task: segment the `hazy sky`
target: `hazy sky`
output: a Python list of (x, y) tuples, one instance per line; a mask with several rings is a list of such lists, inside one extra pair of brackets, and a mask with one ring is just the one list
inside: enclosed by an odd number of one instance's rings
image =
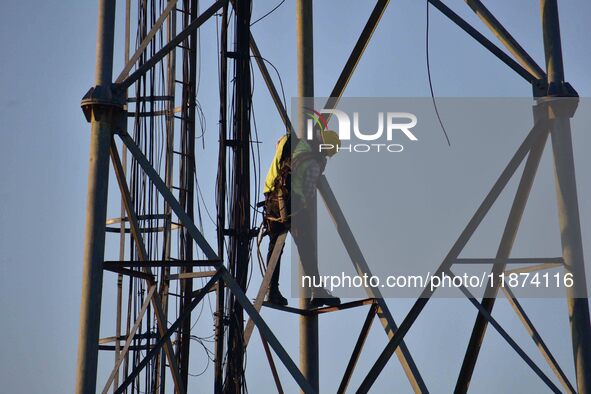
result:
[[(95, 1), (51, 1), (6, 2), (0, 15), (0, 48), (4, 56), (0, 66), (0, 116), (1, 122), (0, 175), (0, 308), (5, 349), (0, 356), (0, 376), (4, 393), (69, 393), (74, 387), (88, 160), (89, 128), (79, 107), (80, 99), (93, 83), (97, 7)], [(425, 62), (425, 0), (392, 0), (345, 94), (349, 96), (425, 96), (429, 94)], [(467, 97), (530, 97), (529, 85), (435, 10), (431, 9), (431, 70), (436, 95)], [(452, 392), (476, 311), (466, 300), (432, 300), (407, 337), (407, 343), (432, 393)], [(369, 1), (321, 1), (315, 1), (315, 87), (317, 96), (328, 95), (374, 3)], [(477, 393), (520, 392), (544, 392), (545, 386), (491, 328), (470, 387)], [(591, 4), (582, 0), (559, 0), (567, 78), (583, 97), (591, 95), (591, 54), (589, 47)], [(295, 1), (287, 0), (277, 11), (252, 28), (262, 54), (280, 70), (288, 101), (296, 94), (295, 61)], [(344, 312), (321, 318), (321, 392), (335, 392), (365, 315), (365, 310)], [(541, 66), (543, 59), (538, 0), (499, 0), (485, 2)], [(561, 365), (574, 382), (567, 317), (564, 300), (529, 300), (524, 303)], [(201, 40), (202, 65), (199, 98), (208, 121), (205, 160), (217, 151), (217, 87), (216, 64), (215, 21), (207, 22)], [(277, 138), (283, 127), (260, 77), (255, 70), (254, 109), (261, 143), (262, 172), (266, 171)], [(590, 180), (584, 170), (591, 164), (586, 156), (591, 144), (588, 134), (574, 134), (583, 234), (591, 231)], [(257, 336), (253, 336), (253, 344), (248, 353), (248, 383), (252, 393), (274, 393), (272, 380)], [(501, 161), (489, 167), (487, 162), (479, 164), (488, 171), (469, 179), (476, 192), (465, 201), (466, 211), (457, 214), (456, 228), (461, 229), (503, 167)], [(505, 301), (500, 301), (495, 314), (546, 373), (552, 374)], [(265, 310), (263, 314), (292, 355), (297, 358), (298, 320), (293, 316)], [(380, 325), (376, 321), (351, 386), (355, 389), (387, 341)], [(376, 391), (411, 392), (395, 358), (375, 384)], [(197, 164), (208, 205), (212, 206), (213, 161)], [(459, 0), (445, 2), (491, 37), (477, 17)], [(388, 300), (396, 320), (401, 321), (413, 300)], [(122, 12), (118, 16), (115, 76), (122, 67)], [(189, 383), (195, 392), (209, 392), (212, 384), (208, 374)], [(532, 213), (539, 226), (556, 224), (555, 211)], [(252, 16), (256, 19), (279, 2), (267, 0), (255, 3)], [(105, 275), (105, 300), (112, 300), (113, 276)], [(441, 155), (452, 154), (439, 133), (427, 138), (441, 143)], [(111, 189), (110, 218), (119, 211), (115, 189)], [(295, 386), (282, 369), (285, 392), (294, 392)], [(195, 372), (202, 368), (199, 350), (192, 352)], [(103, 374), (112, 363), (112, 354), (101, 358)], [(541, 189), (553, 192), (550, 175)], [(515, 149), (518, 138), (508, 141), (507, 153)], [(256, 268), (250, 294), (254, 297), (258, 274)], [(198, 329), (201, 334), (211, 334), (210, 324)], [(114, 315), (105, 313), (103, 321), (109, 323)], [(450, 247), (436, 241), (444, 253)], [(445, 236), (454, 240), (460, 231)], [(102, 333), (113, 335), (110, 325)], [(548, 162), (541, 169), (552, 171)]]

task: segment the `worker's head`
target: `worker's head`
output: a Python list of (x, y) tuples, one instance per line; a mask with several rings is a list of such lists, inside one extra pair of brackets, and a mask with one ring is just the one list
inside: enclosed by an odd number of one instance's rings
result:
[(321, 142), (320, 149), (321, 153), (325, 154), (326, 156), (331, 157), (338, 152), (338, 148), (340, 147), (341, 143), (340, 139), (338, 135), (335, 131), (329, 130), (324, 130), (320, 132)]

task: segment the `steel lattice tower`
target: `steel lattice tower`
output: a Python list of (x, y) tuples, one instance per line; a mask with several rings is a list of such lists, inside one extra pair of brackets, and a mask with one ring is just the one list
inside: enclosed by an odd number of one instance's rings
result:
[[(256, 234), (251, 215), (251, 190), (250, 167), (251, 61), (256, 62), (286, 128), (296, 134), (250, 29), (251, 0), (217, 0), (200, 12), (198, 0), (139, 1), (136, 9), (126, 0), (124, 69), (115, 79), (112, 74), (115, 40), (115, 0), (99, 0), (95, 86), (82, 98), (82, 109), (91, 126), (90, 161), (76, 393), (96, 393), (99, 351), (114, 352), (116, 361), (106, 384), (98, 382), (102, 391), (164, 393), (173, 388), (176, 393), (187, 393), (192, 332), (191, 313), (209, 292), (216, 295), (214, 350), (215, 380), (210, 387), (214, 392), (238, 393), (244, 391), (244, 353), (255, 327), (259, 331), (278, 391), (282, 390), (271, 352), (271, 348), (304, 392), (313, 394), (320, 389), (318, 319), (322, 314), (365, 305), (370, 309), (337, 392), (346, 391), (374, 317), (378, 316), (389, 340), (357, 392), (367, 392), (395, 352), (415, 393), (429, 391), (403, 340), (433, 293), (425, 290), (398, 327), (378, 289), (368, 289), (368, 298), (332, 308), (312, 309), (304, 297), (299, 308), (283, 308), (300, 315), (301, 348), (299, 369), (259, 313), (279, 253), (274, 253), (254, 304), (245, 295), (252, 240)], [(479, 0), (465, 0), (510, 53), (505, 52), (439, 0), (427, 1), (531, 85), (538, 107), (536, 117), (550, 120), (551, 128), (534, 127), (450, 251), (438, 271), (447, 272), (521, 162), (526, 163), (496, 257), (488, 260), (494, 273), (504, 273), (540, 158), (549, 136), (553, 148), (563, 253), (557, 264), (577, 274), (576, 288), (567, 293), (577, 383), (572, 384), (560, 368), (515, 297), (507, 295), (566, 392), (591, 393), (591, 342), (588, 299), (575, 296), (586, 287), (569, 116), (552, 112), (557, 97), (576, 101), (577, 93), (564, 79), (557, 0), (540, 0), (545, 54), (545, 72)], [(196, 173), (195, 141), (198, 113), (197, 96), (198, 33), (201, 26), (218, 15), (221, 21), (220, 38), (219, 141), (216, 194), (217, 205), (215, 250), (205, 238), (195, 217)], [(561, 392), (491, 315), (498, 288), (491, 288), (480, 302), (464, 288), (463, 292), (479, 311), (455, 388), (458, 393), (467, 392), (487, 326), (491, 324), (554, 392)], [(313, 0), (296, 0), (298, 97), (314, 97), (313, 22)], [(325, 107), (335, 108), (390, 1), (378, 0), (356, 42)], [(317, 186), (358, 273), (369, 273), (369, 267), (325, 177)], [(117, 273), (114, 335), (100, 338), (104, 270)], [(110, 167), (114, 170), (121, 197), (121, 217), (106, 218)], [(119, 260), (105, 261), (106, 235), (118, 237)], [(235, 48), (228, 48), (228, 28), (233, 23)], [(171, 291), (172, 282), (179, 283), (177, 294)], [(132, 29), (136, 31), (135, 45), (131, 44)], [(174, 297), (179, 308), (170, 308)], [(197, 279), (206, 283), (196, 289)], [(244, 311), (250, 320), (244, 326)], [(286, 233), (277, 244), (284, 244)]]

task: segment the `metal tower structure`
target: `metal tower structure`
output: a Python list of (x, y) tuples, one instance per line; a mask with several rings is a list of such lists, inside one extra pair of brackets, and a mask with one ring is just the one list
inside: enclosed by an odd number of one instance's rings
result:
[[(81, 106), (91, 126), (90, 161), (76, 393), (83, 393), (112, 392), (188, 393), (191, 342), (194, 338), (190, 315), (209, 293), (215, 294), (213, 348), (215, 379), (205, 391), (236, 393), (245, 392), (244, 353), (255, 327), (259, 332), (278, 391), (283, 392), (271, 351), (279, 358), (304, 393), (319, 392), (319, 350), (318, 319), (325, 313), (369, 305), (369, 311), (337, 392), (345, 392), (374, 319), (377, 315), (387, 335), (387, 345), (356, 392), (367, 392), (395, 352), (415, 393), (429, 391), (403, 340), (433, 293), (426, 289), (398, 327), (378, 289), (368, 289), (368, 298), (333, 307), (312, 309), (304, 297), (299, 308), (279, 308), (301, 316), (300, 367), (296, 365), (259, 313), (286, 234), (279, 238), (254, 304), (245, 294), (252, 241), (257, 231), (251, 210), (251, 168), (251, 58), (255, 61), (286, 128), (296, 134), (250, 29), (251, 0), (217, 0), (200, 12), (198, 0), (140, 0), (135, 8), (126, 0), (124, 68), (115, 79), (112, 74), (115, 40), (115, 0), (99, 0), (95, 86), (84, 96)], [(506, 271), (513, 244), (548, 134), (553, 148), (563, 252), (560, 258), (540, 261), (529, 270), (558, 266), (575, 274), (575, 287), (567, 293), (577, 382), (571, 384), (513, 294), (504, 287), (508, 299), (555, 373), (565, 392), (591, 393), (591, 343), (588, 299), (580, 297), (586, 287), (568, 111), (555, 110), (560, 97), (576, 103), (576, 91), (564, 80), (557, 0), (540, 0), (547, 71), (539, 66), (479, 0), (465, 0), (511, 54), (505, 52), (439, 0), (427, 1), (530, 84), (538, 104), (533, 112), (537, 122), (438, 269), (450, 274), (453, 264), (470, 263), (457, 257), (522, 161), (526, 163), (495, 259), (482, 259), (498, 274)], [(200, 27), (213, 17), (220, 17), (219, 90), (219, 143), (216, 194), (217, 205), (215, 250), (204, 235), (194, 208), (197, 194), (196, 169), (200, 162), (195, 154), (196, 127), (200, 116), (197, 95), (198, 36)], [(542, 371), (491, 315), (498, 287), (491, 287), (480, 302), (466, 288), (461, 289), (478, 312), (456, 387), (458, 393), (467, 392), (487, 326), (492, 325), (554, 393), (563, 391)], [(313, 97), (313, 0), (296, 0), (298, 97)], [(325, 109), (336, 106), (390, 1), (378, 0), (332, 91)], [(369, 273), (369, 266), (325, 177), (317, 187), (358, 274)], [(115, 327), (103, 325), (112, 335), (100, 337), (104, 270), (117, 273)], [(106, 218), (110, 168), (114, 172), (121, 197), (121, 217)], [(106, 382), (97, 382), (99, 351), (114, 353), (114, 364)], [(104, 261), (108, 235), (117, 239), (118, 260)], [(235, 47), (228, 48), (228, 30), (232, 25)], [(132, 28), (136, 30), (135, 45), (131, 45)], [(245, 311), (249, 319), (244, 326)]]

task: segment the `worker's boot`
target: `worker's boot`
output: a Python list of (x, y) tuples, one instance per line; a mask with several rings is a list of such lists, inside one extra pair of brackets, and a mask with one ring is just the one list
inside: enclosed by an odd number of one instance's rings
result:
[(341, 302), (339, 298), (334, 296), (327, 290), (323, 288), (315, 288), (312, 292), (312, 296), (310, 300), (310, 305), (315, 308), (320, 307), (324, 305), (331, 306), (335, 306), (340, 305)]
[(279, 290), (278, 284), (277, 286), (271, 286), (267, 295), (267, 302), (278, 306), (287, 306), (288, 304), (288, 300), (283, 296)]
[[(269, 286), (269, 290), (267, 296), (267, 302), (278, 306), (285, 306), (288, 304), (288, 300), (284, 297), (279, 290), (280, 268), (280, 263), (278, 262), (273, 273)], [(268, 262), (270, 259), (272, 249), (271, 247), (269, 251)]]

